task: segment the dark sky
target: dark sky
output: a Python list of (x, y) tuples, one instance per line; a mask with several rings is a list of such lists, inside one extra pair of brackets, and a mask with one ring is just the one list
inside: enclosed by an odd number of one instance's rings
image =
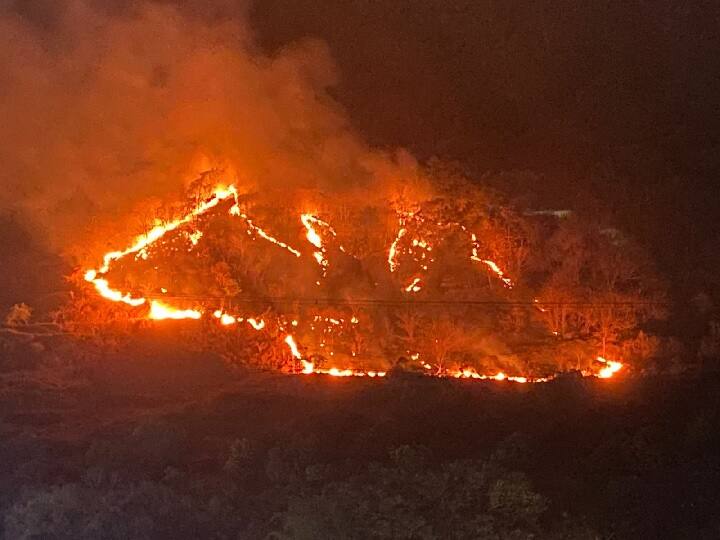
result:
[(272, 51), (301, 36), (317, 36), (328, 43), (342, 77), (336, 93), (355, 125), (372, 144), (407, 147), (421, 158), (437, 155), (461, 160), (476, 172), (528, 169), (543, 175), (543, 181), (505, 187), (524, 192), (539, 205), (572, 206), (588, 193), (606, 202), (621, 223), (650, 246), (673, 279), (690, 279), (687, 272), (704, 269), (691, 277), (702, 285), (714, 281), (718, 263), (720, 191), (717, 180), (720, 170), (720, 4), (711, 1), (629, 0), (624, 2), (428, 0), (375, 2), (364, 0), (318, 2), (311, 0), (262, 0), (251, 11), (253, 25), (263, 46)]

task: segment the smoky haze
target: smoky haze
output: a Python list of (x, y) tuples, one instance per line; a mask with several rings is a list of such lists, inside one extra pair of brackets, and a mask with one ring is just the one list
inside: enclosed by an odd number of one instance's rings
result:
[(3, 163), (3, 186), (0, 202), (54, 247), (66, 251), (77, 251), (76, 244), (92, 234), (92, 227), (117, 220), (127, 222), (140, 202), (179, 195), (186, 184), (208, 168), (221, 168), (225, 178), (249, 189), (292, 187), (337, 190), (366, 185), (395, 167), (391, 159), (372, 151), (352, 132), (340, 106), (327, 94), (338, 78), (328, 48), (320, 40), (300, 39), (267, 56), (256, 48), (242, 9), (233, 9), (233, 18), (208, 16), (195, 9), (145, 1), (111, 9), (83, 1), (58, 3), (20, 2), (1, 11), (0, 110), (0, 159)]

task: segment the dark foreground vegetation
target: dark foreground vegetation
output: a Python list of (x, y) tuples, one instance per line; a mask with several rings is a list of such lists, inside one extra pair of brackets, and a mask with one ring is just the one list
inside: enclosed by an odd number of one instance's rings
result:
[(115, 351), (87, 348), (81, 355), (76, 344), (46, 341), (44, 346), (7, 340), (3, 342), (0, 400), (0, 507), (3, 538), (571, 538), (717, 538), (720, 533), (720, 379), (717, 375), (601, 380), (568, 377), (544, 384), (528, 385), (394, 376), (385, 380), (349, 379), (237, 372), (216, 359), (163, 349), (160, 344), (141, 343)]

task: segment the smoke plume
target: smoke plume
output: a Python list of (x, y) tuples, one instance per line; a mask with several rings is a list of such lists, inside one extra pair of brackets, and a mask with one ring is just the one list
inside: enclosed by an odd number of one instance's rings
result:
[(198, 11), (160, 3), (142, 2), (111, 9), (83, 0), (63, 2), (20, 2), (0, 10), (0, 86), (0, 159), (3, 163), (0, 202), (3, 211), (13, 208), (56, 247), (66, 250), (86, 237), (97, 224), (121, 221), (127, 223), (140, 201), (151, 201), (181, 193), (183, 186), (209, 168), (221, 168), (226, 179), (249, 189), (291, 189), (348, 190), (369, 185), (382, 176), (397, 176), (397, 161), (367, 147), (352, 131), (341, 108), (328, 93), (339, 77), (326, 46), (313, 38), (297, 42), (270, 56), (258, 49), (242, 12), (231, 18), (205, 16)]

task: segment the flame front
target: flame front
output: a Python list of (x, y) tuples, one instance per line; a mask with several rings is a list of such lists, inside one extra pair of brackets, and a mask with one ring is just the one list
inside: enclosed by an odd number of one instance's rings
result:
[[(218, 186), (212, 196), (206, 201), (201, 202), (194, 210), (182, 217), (164, 224), (158, 223), (146, 234), (139, 235), (129, 247), (122, 251), (114, 251), (106, 253), (103, 258), (103, 262), (100, 268), (88, 270), (84, 276), (85, 280), (92, 283), (100, 295), (107, 299), (117, 302), (122, 302), (132, 306), (139, 306), (147, 303), (145, 298), (135, 298), (129, 294), (110, 288), (107, 280), (101, 277), (108, 272), (112, 263), (123, 258), (129, 254), (144, 253), (146, 248), (156, 242), (166, 234), (191, 221), (198, 216), (217, 206), (221, 202), (233, 197), (237, 203), (237, 189), (233, 186), (228, 187)], [(151, 305), (149, 317), (154, 319), (153, 314)], [(198, 242), (203, 233), (195, 238)]]
[(619, 362), (606, 359), (598, 355), (597, 361), (605, 365), (598, 373), (596, 377), (606, 379), (612, 377), (623, 368), (623, 364)]
[[(322, 238), (316, 227), (321, 227), (325, 229), (334, 237), (336, 236), (335, 230), (326, 222), (311, 214), (306, 213), (301, 215), (300, 219), (306, 230), (306, 238), (316, 249), (313, 256), (321, 268), (322, 276), (326, 277), (329, 266), (329, 261), (327, 257), (327, 249), (323, 242)], [(340, 249), (344, 251), (341, 245)]]
[(202, 315), (201, 311), (190, 309), (181, 310), (168, 306), (157, 301), (153, 300), (150, 304), (150, 311), (148, 317), (154, 320), (161, 320), (172, 319), (176, 320), (187, 319), (200, 319)]
[(303, 364), (302, 374), (312, 374), (314, 371), (314, 365), (311, 361), (304, 360), (292, 335), (288, 334), (284, 340), (290, 349), (292, 356)]
[[(147, 318), (158, 321), (165, 320), (200, 319), (205, 313), (205, 306), (192, 309), (179, 308), (154, 299), (149, 300), (111, 287), (106, 276), (113, 263), (129, 255), (134, 255), (135, 259), (148, 260), (148, 248), (167, 234), (188, 223), (226, 200), (235, 200), (228, 213), (245, 221), (247, 235), (261, 238), (285, 250), (296, 257), (301, 257), (300, 251), (266, 232), (240, 210), (237, 188), (221, 186), (215, 189), (211, 197), (197, 205), (195, 209), (182, 217), (165, 223), (157, 223), (148, 233), (138, 236), (125, 250), (106, 252), (99, 268), (87, 270), (84, 276), (102, 298), (136, 307), (148, 304)], [(433, 245), (414, 229), (426, 223), (420, 215), (408, 212), (399, 214), (399, 226), (396, 236), (389, 247), (387, 261), (391, 274), (399, 269), (401, 255), (410, 257), (420, 267), (402, 291), (416, 293), (422, 289), (422, 275), (434, 261), (432, 257)], [(300, 214), (300, 220), (305, 229), (305, 237), (314, 249), (313, 256), (325, 277), (329, 268), (328, 249), (324, 239), (338, 237), (330, 224), (311, 214)], [(503, 372), (483, 374), (470, 367), (458, 369), (439, 369), (433, 374), (433, 367), (416, 354), (410, 355), (428, 375), (466, 379), (509, 381), (520, 383), (547, 381), (551, 378), (530, 378), (518, 375), (508, 375)], [(303, 374), (323, 374), (336, 377), (367, 376), (373, 378), (384, 377), (387, 372), (334, 367), (317, 367), (314, 362), (304, 358), (293, 335), (287, 334), (284, 339), (293, 358), (301, 363)], [(322, 330), (324, 338), (319, 347), (325, 348), (327, 339), (346, 330), (346, 320), (351, 325), (359, 324), (359, 319), (354, 315), (349, 319), (316, 315), (310, 324), (310, 331)], [(479, 255), (480, 245), (476, 235), (468, 231), (465, 226), (454, 222), (436, 224), (445, 227), (458, 227), (469, 235), (471, 244), (470, 260), (484, 263), (509, 289), (513, 287), (513, 282), (495, 262)], [(257, 332), (266, 329), (266, 321), (262, 318), (242, 316), (217, 309), (211, 312), (221, 325), (226, 327), (245, 322)], [(622, 363), (598, 356), (596, 360), (604, 366), (596, 373), (587, 373), (605, 379), (612, 377), (624, 367)], [(192, 248), (202, 240), (204, 233), (197, 229), (185, 234)], [(287, 321), (279, 316), (276, 324), (283, 332)], [(295, 328), (300, 324), (296, 318), (289, 324)], [(334, 356), (334, 351), (323, 349), (330, 357)], [(408, 243), (406, 239), (410, 230), (414, 231)], [(161, 287), (162, 294), (167, 293), (167, 288)], [(544, 311), (541, 305), (536, 305), (539, 310)], [(340, 244), (339, 251), (346, 252)], [(539, 299), (534, 299), (534, 304), (539, 304)], [(351, 356), (357, 356), (354, 348)]]

